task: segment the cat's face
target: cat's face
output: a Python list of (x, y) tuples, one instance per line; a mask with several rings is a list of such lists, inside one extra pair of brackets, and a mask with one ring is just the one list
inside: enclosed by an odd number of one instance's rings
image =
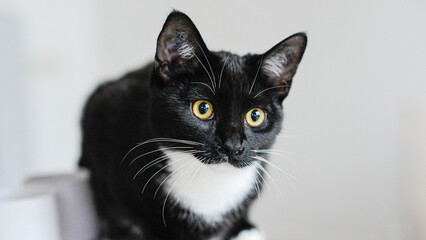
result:
[(307, 40), (305, 35), (301, 33), (293, 35), (280, 43), (264, 54), (260, 55), (246, 55), (241, 57), (227, 52), (212, 52), (208, 50), (198, 31), (188, 17), (182, 13), (174, 12), (168, 18), (159, 37), (158, 42), (154, 73), (152, 77), (153, 96), (151, 113), (154, 129), (158, 137), (185, 140), (180, 143), (164, 144), (164, 147), (171, 147), (175, 150), (184, 150), (191, 153), (204, 163), (209, 164), (228, 162), (237, 167), (249, 166), (255, 159), (255, 150), (270, 148), (280, 130), (283, 116), (282, 109), (282, 102), (289, 92), (292, 80), (303, 54)]

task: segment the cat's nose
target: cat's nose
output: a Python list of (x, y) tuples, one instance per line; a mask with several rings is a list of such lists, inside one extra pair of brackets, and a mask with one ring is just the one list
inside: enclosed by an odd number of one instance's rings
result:
[(219, 144), (217, 148), (218, 150), (219, 151), (228, 155), (228, 156), (232, 156), (232, 155), (236, 156), (240, 155), (244, 152), (244, 148), (242, 145), (241, 141), (240, 141), (236, 139), (228, 138), (223, 144)]

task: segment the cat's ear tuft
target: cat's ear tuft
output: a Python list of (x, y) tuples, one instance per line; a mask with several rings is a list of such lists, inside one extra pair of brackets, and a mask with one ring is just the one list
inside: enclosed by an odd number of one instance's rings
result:
[(197, 56), (208, 51), (203, 40), (199, 32), (194, 24), (188, 16), (178, 11), (173, 11), (168, 17), (158, 38), (157, 43), (157, 47), (155, 61), (155, 69), (160, 76), (164, 79), (169, 79), (170, 75), (182, 72), (183, 71), (191, 71), (198, 63)]
[(277, 86), (282, 86), (282, 87), (279, 93), (281, 98), (284, 99), (287, 95), (291, 86), (293, 78), (296, 72), (298, 66), (303, 56), (307, 43), (307, 37), (305, 33), (297, 33), (287, 38), (275, 46), (263, 55), (262, 72), (267, 76), (268, 80)]

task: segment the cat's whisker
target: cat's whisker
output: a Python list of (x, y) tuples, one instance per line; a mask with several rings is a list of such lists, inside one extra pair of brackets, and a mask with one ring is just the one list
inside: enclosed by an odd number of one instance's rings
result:
[[(165, 206), (168, 198), (173, 188), (177, 182), (176, 180), (170, 188), (165, 198), (162, 209), (162, 217), (164, 225), (165, 226), (166, 226), (165, 215)], [(167, 179), (170, 177), (181, 168), (184, 167), (189, 164), (193, 162), (189, 161), (185, 163), (177, 169), (175, 170), (168, 176), (164, 179), (157, 189), (154, 194), (154, 200), (158, 191)]]
[(296, 180), (298, 179), (293, 176), (293, 175), (282, 169), (276, 165), (262, 157), (258, 156), (252, 156), (252, 158), (253, 158), (266, 163), (272, 166), (278, 170), (282, 173), (292, 182), (292, 179)]
[(260, 198), (260, 190), (261, 192), (259, 184), (259, 179), (256, 178), (255, 181), (255, 185), (256, 193), (259, 200)]
[(210, 91), (214, 94), (215, 94), (214, 90), (207, 84), (202, 82), (191, 82), (191, 84), (201, 84), (209, 88)]
[(199, 142), (188, 140), (179, 139), (167, 138), (152, 138), (140, 143), (139, 143), (128, 151), (120, 162), (119, 166), (121, 166), (129, 154), (137, 148), (143, 145), (151, 143), (165, 142), (174, 143), (180, 143), (190, 145), (204, 145), (204, 144)]
[[(151, 176), (145, 184), (142, 190), (141, 194), (143, 195), (144, 191), (146, 188), (149, 182), (160, 172), (172, 164), (170, 163), (166, 165), (161, 168)], [(181, 159), (177, 160), (175, 161), (177, 162), (183, 160)]]
[(272, 149), (259, 149), (255, 150), (250, 150), (252, 151), (258, 153), (256, 152), (264, 153), (277, 152), (286, 153), (294, 155), (294, 153), (284, 150)]
[(287, 160), (294, 166), (295, 166), (295, 164), (293, 160), (288, 156), (283, 155), (281, 154), (286, 154), (291, 155), (291, 157), (298, 158), (298, 159), (307, 160), (311, 161), (312, 159), (311, 158), (306, 156), (302, 156), (293, 152), (288, 151), (284, 150), (270, 149), (260, 149), (256, 150), (250, 150), (256, 153), (270, 153), (274, 155), (279, 156)]
[[(262, 172), (271, 180), (275, 188), (278, 192), (281, 197), (284, 198), (284, 196), (281, 190), (276, 182), (272, 177), (262, 165), (258, 163), (258, 165), (257, 165)], [(291, 179), (290, 182), (292, 183)]]
[(161, 156), (146, 164), (134, 175), (133, 180), (139, 175), (141, 174), (149, 168), (155, 165), (167, 160), (167, 156), (163, 155), (164, 156)]
[(295, 165), (294, 161), (290, 158), (282, 154), (279, 153), (287, 153), (289, 153), (290, 152), (282, 151), (283, 152), (277, 153), (278, 150), (268, 150), (264, 149), (266, 150), (250, 150), (253, 152), (258, 153), (262, 153), (274, 155), (278, 156), (284, 159), (289, 161), (292, 166), (296, 166)]
[[(204, 164), (203, 164), (201, 165), (201, 169), (205, 170), (205, 168), (206, 170), (208, 165)], [(205, 183), (206, 182), (203, 182), (203, 186)], [(204, 185), (203, 187), (205, 187)], [(216, 186), (217, 188), (217, 185)], [(219, 190), (220, 192), (220, 189)]]
[(254, 179), (253, 184), (258, 198), (260, 199), (260, 191), (259, 186), (258, 184), (259, 180), (257, 176), (261, 175), (260, 174), (258, 170), (256, 168), (255, 170), (257, 174), (255, 178)]
[[(170, 194), (175, 185), (179, 180), (179, 178), (186, 178), (190, 173), (194, 171), (195, 167), (194, 169), (193, 166), (198, 163), (194, 161), (195, 162), (190, 162), (186, 169), (183, 170), (176, 178), (173, 184), (169, 190), (167, 194), (163, 204), (162, 215), (164, 225), (166, 226), (165, 215), (165, 208), (167, 201), (168, 197)], [(174, 201), (179, 202), (180, 200), (180, 194), (181, 188), (180, 188), (177, 195), (177, 199)], [(178, 169), (177, 168), (174, 172), (178, 171)]]
[(261, 67), (263, 62), (263, 56), (262, 56), (259, 66), (256, 73), (255, 77), (253, 81), (250, 89), (249, 94), (250, 95), (254, 86), (256, 80)]
[[(161, 168), (151, 176), (145, 184), (142, 190), (142, 191), (141, 195), (142, 193), (142, 196), (149, 182), (158, 174), (166, 168), (170, 166), (172, 164), (182, 160), (183, 159), (179, 159), (177, 160), (172, 163), (173, 162), (169, 163)], [(166, 158), (166, 160), (168, 159), (170, 158)], [(137, 176), (136, 174), (135, 176)]]
[[(141, 174), (149, 168), (155, 165), (165, 161), (168, 160), (168, 156), (167, 155), (163, 155), (149, 162), (142, 167), (135, 175), (133, 179), (134, 179), (139, 175)], [(177, 155), (180, 153), (171, 153), (171, 156)], [(197, 150), (192, 150), (195, 151)]]
[(259, 154), (271, 154), (285, 158), (285, 159), (290, 161), (290, 159), (288, 159), (288, 157), (282, 154), (287, 154), (287, 152), (283, 152), (269, 151), (252, 151)]
[(190, 140), (179, 139), (169, 138), (151, 138), (153, 139), (149, 139), (141, 143), (138, 143), (138, 145), (142, 145), (152, 143), (164, 142), (177, 143), (181, 143), (189, 145), (205, 145), (202, 143)]
[[(198, 175), (200, 171), (200, 169), (205, 168), (203, 169), (207, 168), (208, 165), (206, 164), (199, 164), (199, 166), (195, 168), (192, 168), (190, 172), (191, 177), (190, 175), (191, 181), (190, 179), (189, 185), (183, 184), (188, 187), (186, 189), (186, 190), (191, 192), (193, 187), (193, 184), (195, 179)], [(191, 223), (197, 223), (195, 222), (195, 218), (189, 218), (186, 220), (190, 221), (194, 221), (194, 222)], [(197, 160), (202, 161), (206, 160), (206, 158), (204, 157)], [(180, 190), (182, 189), (179, 189), (179, 191), (177, 195), (179, 200), (180, 194)], [(173, 187), (172, 185), (172, 188), (168, 191), (170, 192)], [(197, 163), (199, 162), (195, 162), (193, 163)], [(203, 181), (200, 183), (204, 183)], [(219, 189), (218, 189), (219, 191), (221, 190)], [(180, 200), (176, 201), (179, 202), (179, 201)], [(209, 187), (211, 187), (210, 185)], [(164, 212), (164, 209), (163, 210)]]
[(283, 137), (291, 138), (300, 137), (305, 137), (312, 136), (312, 134), (289, 134), (286, 132), (281, 132), (276, 136)]
[(130, 149), (125, 155), (121, 161), (119, 165), (120, 167), (122, 164), (130, 153), (134, 150), (140, 146), (141, 146), (141, 144), (137, 144), (137, 145)]
[(158, 149), (150, 151), (146, 153), (140, 155), (134, 158), (129, 164), (129, 166), (135, 162), (137, 160), (143, 157), (153, 153), (158, 152), (165, 150), (182, 149), (193, 149), (194, 147), (177, 146), (175, 147), (162, 147)]
[(220, 89), (221, 85), (222, 76), (224, 69), (225, 66), (231, 54), (232, 53), (229, 53), (223, 64), (220, 75), (219, 80), (219, 84), (218, 88)]
[[(193, 165), (197, 164), (197, 162), (195, 160), (190, 167), (187, 168), (185, 172), (186, 174), (183, 176), (182, 177), (185, 177), (185, 182), (179, 189), (177, 195), (177, 202), (181, 201), (180, 200), (180, 196), (182, 188), (183, 185), (186, 185), (187, 182), (188, 184), (190, 179), (189, 176), (198, 168), (194, 168)], [(181, 178), (181, 177), (180, 175), (179, 178)], [(178, 179), (174, 180), (177, 181), (177, 180)]]
[[(134, 175), (133, 180), (139, 175), (141, 174), (149, 168), (155, 165), (165, 161), (169, 159), (167, 155), (162, 155), (164, 156), (161, 156), (148, 163), (145, 165)], [(181, 152), (190, 153), (197, 153), (202, 152), (204, 151), (196, 150), (189, 150), (185, 151), (181, 151)], [(180, 154), (179, 152), (174, 152), (176, 153), (171, 153), (170, 157)]]
[(258, 93), (253, 97), (255, 98), (259, 96), (259, 95), (266, 91), (278, 88), (289, 88), (289, 86), (273, 86), (275, 87), (270, 87), (263, 90)]
[(264, 184), (265, 184), (267, 188), (268, 188), (270, 192), (273, 192), (269, 184), (265, 179), (263, 176), (258, 170), (259, 167), (263, 167), (260, 163), (256, 162), (254, 162), (254, 163), (256, 167), (256, 171), (258, 175), (262, 179), (261, 183), (262, 181), (262, 188)]
[[(193, 183), (195, 179), (195, 178), (198, 174), (199, 171), (204, 164), (200, 164), (200, 165), (195, 171), (193, 175), (189, 185), (189, 189), (192, 189)], [(203, 161), (207, 158), (201, 158), (200, 161)]]
[(213, 89), (217, 88), (216, 87), (216, 81), (214, 73), (209, 60), (203, 49), (200, 45), (197, 40), (194, 39), (205, 58), (208, 64), (211, 71), (212, 76), (214, 81)]
[[(195, 53), (194, 54), (195, 57), (202, 66), (208, 75), (211, 83), (212, 85), (213, 90), (215, 90), (214, 83), (214, 82), (210, 74), (207, 69)], [(216, 92), (214, 91), (213, 91), (214, 93)]]

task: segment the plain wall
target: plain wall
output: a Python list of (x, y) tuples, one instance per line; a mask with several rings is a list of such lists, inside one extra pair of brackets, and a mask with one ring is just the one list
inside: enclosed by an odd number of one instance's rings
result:
[(425, 1), (336, 1), (178, 1), (105, 1), (0, 0), (0, 61), (0, 93), (1, 97), (0, 114), (0, 187), (13, 186), (19, 183), (26, 174), (70, 171), (75, 168), (80, 149), (79, 123), (82, 106), (89, 93), (102, 81), (115, 78), (152, 60), (155, 50), (156, 38), (169, 12), (175, 8), (188, 14), (198, 27), (208, 47), (212, 50), (228, 50), (242, 54), (249, 52), (262, 53), (286, 37), (296, 32), (306, 31), (309, 39), (307, 50), (297, 73), (289, 97), (284, 101), (285, 116), (284, 129), (274, 148), (288, 153), (282, 153), (286, 157), (272, 156), (273, 162), (294, 176), (292, 181), (278, 171), (270, 168), (275, 184), (270, 180), (251, 217), (270, 239), (391, 240), (426, 239), (426, 146), (426, 80), (425, 62), (426, 58), (426, 32)]

